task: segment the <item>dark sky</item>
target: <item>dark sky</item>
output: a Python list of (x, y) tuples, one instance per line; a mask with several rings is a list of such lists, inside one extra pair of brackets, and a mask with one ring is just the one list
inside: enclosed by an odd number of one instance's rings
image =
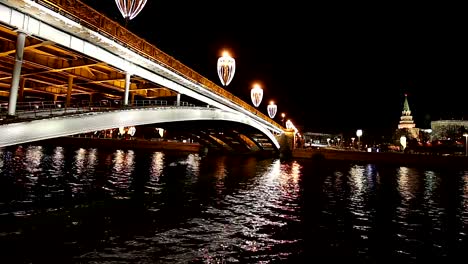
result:
[[(360, 127), (366, 131), (387, 132), (396, 129), (401, 113), (405, 92), (408, 96), (410, 105), (417, 127), (428, 128), (431, 120), (468, 117), (467, 104), (467, 61), (466, 20), (461, 8), (456, 6), (402, 5), (342, 5), (336, 2), (318, 5), (307, 1), (174, 1), (153, 0), (148, 2), (140, 14), (128, 23), (128, 29), (155, 45), (161, 50), (221, 86), (216, 69), (217, 59), (226, 48), (236, 60), (236, 71), (233, 81), (226, 89), (250, 104), (250, 90), (254, 82), (260, 82), (264, 91), (264, 97), (259, 109), (265, 113), (268, 102), (273, 99), (278, 106), (278, 113), (275, 119), (279, 121), (281, 112), (285, 112), (295, 125), (308, 131), (321, 132), (353, 132)], [(90, 1), (84, 1), (116, 21), (125, 23), (113, 0)]]

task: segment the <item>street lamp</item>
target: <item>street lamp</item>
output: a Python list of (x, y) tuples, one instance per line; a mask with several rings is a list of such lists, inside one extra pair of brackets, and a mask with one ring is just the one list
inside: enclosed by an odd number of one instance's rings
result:
[(465, 156), (468, 156), (468, 133), (464, 133), (463, 135), (465, 138)]
[(358, 147), (360, 150), (360, 137), (361, 137), (363, 133), (362, 129), (358, 129), (356, 132), (356, 136), (358, 137)]
[(256, 108), (257, 107), (260, 105), (260, 104), (262, 100), (263, 94), (263, 90), (260, 86), (259, 84), (255, 83), (252, 89), (251, 90), (251, 98), (252, 102)]
[(283, 128), (285, 125), (285, 115), (287, 114), (283, 113), (281, 115), (282, 119), (281, 120)]
[(235, 59), (231, 57), (227, 51), (224, 51), (222, 57), (218, 58), (217, 65), (217, 67), (218, 75), (220, 79), (223, 86), (227, 86), (232, 81), (235, 71)]
[(402, 146), (402, 150), (404, 151), (407, 146), (407, 140), (406, 135), (405, 137), (404, 135), (400, 137), (400, 143)]

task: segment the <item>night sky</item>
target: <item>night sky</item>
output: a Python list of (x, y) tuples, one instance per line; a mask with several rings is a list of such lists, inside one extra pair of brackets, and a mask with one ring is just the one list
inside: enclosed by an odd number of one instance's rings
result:
[[(403, 106), (404, 94), (408, 94), (409, 102), (417, 127), (429, 129), (432, 120), (468, 118), (467, 103), (467, 61), (466, 20), (461, 7), (454, 6), (404, 5), (342, 5), (336, 2), (318, 5), (305, 1), (175, 1), (149, 0), (142, 12), (127, 24), (127, 28), (192, 69), (221, 86), (216, 69), (217, 59), (226, 48), (236, 60), (236, 72), (233, 80), (225, 89), (251, 104), (250, 91), (255, 81), (260, 83), (264, 91), (263, 101), (258, 108), (266, 114), (267, 105), (271, 99), (278, 105), (278, 113), (275, 120), (280, 121), (280, 113), (284, 112), (293, 123), (304, 131), (340, 133), (354, 133), (358, 128), (370, 133), (392, 133), (397, 127)], [(90, 1), (86, 0), (88, 4), (113, 19), (124, 24), (124, 19), (120, 14), (113, 0)]]

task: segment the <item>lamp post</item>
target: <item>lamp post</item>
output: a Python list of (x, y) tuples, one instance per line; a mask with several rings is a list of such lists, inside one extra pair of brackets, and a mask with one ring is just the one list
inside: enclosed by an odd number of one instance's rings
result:
[(463, 135), (465, 138), (465, 156), (468, 156), (468, 133), (464, 133)]
[(356, 136), (358, 137), (358, 141), (357, 145), (358, 143), (358, 147), (360, 150), (360, 137), (361, 137), (363, 133), (362, 129), (358, 129), (356, 132)]
[(285, 115), (287, 114), (283, 113), (281, 115), (282, 119), (281, 120), (283, 128), (285, 125)]

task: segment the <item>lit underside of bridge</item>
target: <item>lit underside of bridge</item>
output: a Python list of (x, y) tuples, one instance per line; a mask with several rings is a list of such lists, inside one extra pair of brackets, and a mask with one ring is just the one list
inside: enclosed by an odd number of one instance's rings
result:
[(84, 113), (34, 120), (27, 122), (12, 123), (0, 126), (0, 147), (32, 142), (60, 137), (87, 133), (107, 129), (134, 126), (152, 125), (156, 128), (163, 128), (171, 131), (175, 130), (177, 134), (194, 139), (201, 144), (210, 147), (215, 148), (223, 146), (227, 149), (239, 150), (243, 148), (245, 153), (249, 148), (253, 151), (262, 150), (278, 150), (279, 146), (274, 136), (269, 137), (270, 133), (263, 127), (255, 123), (252, 124), (250, 119), (244, 118), (237, 114), (219, 109), (209, 108), (183, 107), (160, 107), (158, 108), (146, 108)]
[[(175, 102), (181, 100), (195, 106), (208, 106), (213, 109), (204, 112), (211, 112), (216, 109), (236, 117), (227, 119), (208, 118), (207, 120), (239, 123), (244, 128), (251, 127), (254, 131), (245, 134), (262, 134), (256, 139), (265, 138), (275, 147), (280, 148), (275, 136), (285, 132), (281, 126), (251, 106), (195, 72), (119, 25), (77, 1), (66, 1), (54, 0), (48, 1), (0, 0), (0, 101), (7, 102), (10, 95), (18, 34), (26, 33), (19, 86), (18, 102), (37, 100), (46, 101), (69, 101), (70, 106), (77, 103), (106, 100), (117, 100), (124, 101), (126, 96), (129, 101), (148, 99), (163, 99)], [(185, 120), (175, 118), (170, 121), (172, 129), (176, 129), (175, 122), (195, 121), (188, 114), (197, 115), (196, 111), (186, 110)], [(227, 133), (226, 128), (213, 121), (213, 127), (203, 124), (203, 130), (212, 131), (219, 127), (223, 127), (223, 133)], [(56, 117), (49, 120), (41, 120), (42, 126), (56, 122)], [(62, 125), (71, 126), (72, 120), (65, 116)], [(74, 132), (70, 130), (49, 136), (70, 135)], [(129, 94), (126, 95), (126, 79), (130, 74)], [(151, 121), (160, 124), (169, 120), (159, 119), (160, 115)], [(117, 127), (123, 124), (108, 124), (106, 128)], [(138, 122), (130, 120), (126, 125), (138, 125)], [(7, 133), (6, 137), (12, 140), (15, 136)], [(18, 127), (27, 123), (19, 123), (11, 126)], [(146, 120), (144, 124), (150, 124), (151, 120)], [(94, 129), (90, 123), (88, 129)], [(30, 136), (28, 141), (37, 136)], [(232, 130), (238, 132), (238, 127)]]

